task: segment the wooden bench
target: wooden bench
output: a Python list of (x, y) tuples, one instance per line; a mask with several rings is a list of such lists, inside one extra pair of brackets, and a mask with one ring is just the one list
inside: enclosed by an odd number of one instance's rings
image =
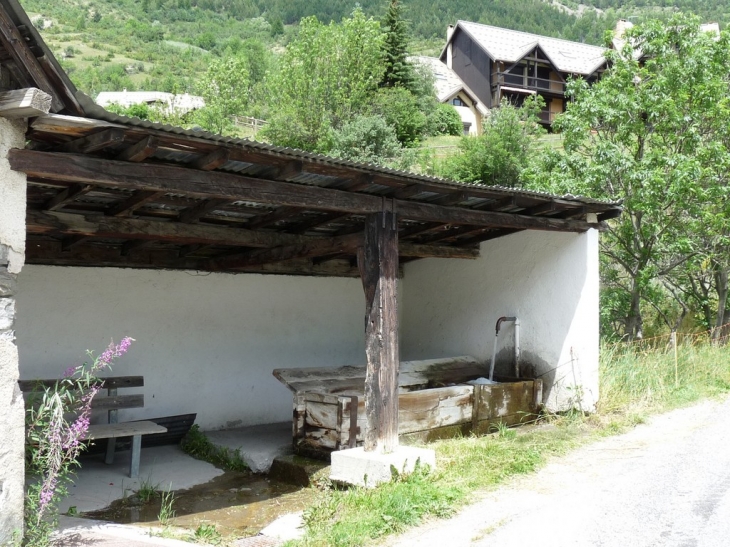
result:
[[(143, 435), (167, 432), (167, 428), (150, 421), (135, 421), (118, 423), (118, 410), (144, 407), (144, 394), (124, 395), (118, 395), (118, 388), (144, 387), (144, 380), (142, 376), (125, 376), (100, 378), (102, 388), (107, 390), (107, 397), (94, 397), (91, 405), (93, 410), (107, 410), (107, 424), (91, 424), (83, 440), (96, 440), (107, 439), (107, 447), (105, 459), (106, 464), (113, 463), (116, 442), (116, 438), (131, 437), (132, 441), (129, 476), (136, 479), (139, 475), (141, 440)], [(47, 388), (53, 388), (59, 380), (53, 379), (42, 380), (19, 380), (20, 389), (25, 393), (40, 392)]]
[[(487, 431), (497, 423), (512, 425), (522, 423), (538, 410), (542, 402), (542, 384), (540, 380), (518, 379), (501, 379), (504, 383), (489, 385), (464, 385), (467, 381), (488, 376), (488, 366), (469, 356), (458, 357), (417, 361), (401, 361), (399, 371), (399, 435), (407, 435), (426, 440), (456, 434), (479, 433)], [(346, 366), (337, 368), (305, 368), (275, 369), (272, 374), (293, 392), (293, 439), (295, 451), (302, 455), (325, 457), (333, 450), (351, 448), (361, 444), (366, 423), (364, 403), (365, 366)]]

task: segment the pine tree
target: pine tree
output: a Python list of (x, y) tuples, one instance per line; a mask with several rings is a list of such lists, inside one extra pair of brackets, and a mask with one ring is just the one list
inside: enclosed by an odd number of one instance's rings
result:
[(403, 8), (398, 0), (390, 0), (390, 4), (383, 23), (386, 35), (384, 47), (386, 70), (380, 87), (394, 87), (399, 86), (410, 90), (414, 83), (415, 77), (412, 65), (407, 60), (407, 53), (409, 37), (408, 24), (403, 15)]

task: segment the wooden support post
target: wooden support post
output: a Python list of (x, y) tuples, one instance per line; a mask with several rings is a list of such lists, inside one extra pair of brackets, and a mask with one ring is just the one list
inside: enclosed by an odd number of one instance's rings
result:
[(365, 226), (363, 246), (358, 249), (358, 263), (366, 298), (366, 312), (365, 325), (367, 366), (365, 384), (365, 408), (367, 427), (364, 437), (364, 451), (392, 452), (398, 447), (398, 383), (399, 361), (397, 301), (398, 253), (398, 231), (395, 213), (385, 212), (368, 215)]

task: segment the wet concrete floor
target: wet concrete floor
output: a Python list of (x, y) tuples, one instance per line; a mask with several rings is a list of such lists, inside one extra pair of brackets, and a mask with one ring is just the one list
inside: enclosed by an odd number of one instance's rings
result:
[[(312, 489), (272, 480), (264, 476), (235, 472), (226, 472), (209, 482), (184, 490), (174, 491), (172, 506), (175, 516), (166, 523), (193, 531), (201, 524), (214, 524), (219, 533), (225, 536), (244, 537), (254, 535), (278, 517), (284, 514), (300, 511), (312, 503), (315, 493)], [(147, 526), (160, 526), (161, 498), (158, 494), (144, 504), (135, 494), (114, 502), (107, 509), (82, 513), (81, 517), (124, 524), (137, 524)]]

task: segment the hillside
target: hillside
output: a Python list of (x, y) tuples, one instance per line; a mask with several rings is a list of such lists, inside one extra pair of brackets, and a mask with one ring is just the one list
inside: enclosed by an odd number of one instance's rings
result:
[[(240, 49), (244, 41), (252, 39), (271, 52), (280, 51), (294, 33), (300, 18), (313, 15), (324, 21), (337, 20), (351, 13), (356, 4), (353, 0), (57, 0), (20, 0), (79, 88), (92, 95), (104, 90), (139, 89), (195, 92), (195, 81), (208, 65), (210, 56)], [(619, 17), (665, 14), (676, 8), (656, 7), (666, 4), (666, 0), (584, 0), (581, 4), (567, 0), (496, 0), (477, 2), (472, 0), (403, 0), (411, 25), (413, 53), (435, 54), (442, 46), (447, 24), (463, 19), (599, 45), (607, 28), (612, 28)], [(673, 4), (686, 10), (697, 10), (705, 19), (724, 22), (730, 18), (730, 8), (724, 0), (674, 0)], [(380, 17), (387, 4), (386, 0), (361, 0), (359, 4), (367, 14)]]

